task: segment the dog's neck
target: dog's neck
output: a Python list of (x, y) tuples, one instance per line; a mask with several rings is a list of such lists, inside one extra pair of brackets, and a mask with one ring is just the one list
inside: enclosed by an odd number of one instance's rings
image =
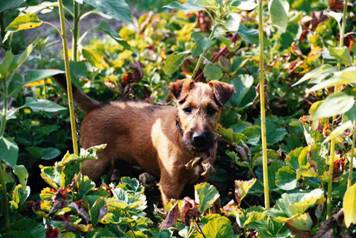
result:
[(183, 130), (181, 126), (181, 124), (177, 113), (176, 116), (176, 120), (175, 118), (176, 122), (176, 127), (180, 137), (180, 139), (183, 135)]

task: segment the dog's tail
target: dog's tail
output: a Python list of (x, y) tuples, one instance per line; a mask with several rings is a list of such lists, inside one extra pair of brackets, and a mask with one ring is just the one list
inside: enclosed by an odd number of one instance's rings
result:
[[(85, 112), (89, 112), (99, 107), (100, 107), (101, 103), (92, 98), (87, 95), (74, 85), (72, 83), (72, 87), (73, 95), (74, 100), (79, 107), (79, 108)], [(61, 87), (66, 91), (67, 85), (65, 74), (60, 74), (53, 76), (53, 77)]]

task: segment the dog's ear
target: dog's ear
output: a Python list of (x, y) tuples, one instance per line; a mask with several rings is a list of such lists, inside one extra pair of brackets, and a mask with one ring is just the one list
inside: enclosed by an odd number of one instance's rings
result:
[(194, 81), (187, 79), (183, 80), (178, 80), (174, 82), (173, 82), (169, 85), (170, 97), (172, 97), (177, 100), (179, 100), (183, 99), (188, 92), (194, 87)]
[(216, 99), (221, 106), (225, 104), (235, 92), (235, 89), (233, 85), (223, 82), (222, 82), (215, 80), (213, 80), (209, 82), (208, 85), (213, 89), (214, 95)]

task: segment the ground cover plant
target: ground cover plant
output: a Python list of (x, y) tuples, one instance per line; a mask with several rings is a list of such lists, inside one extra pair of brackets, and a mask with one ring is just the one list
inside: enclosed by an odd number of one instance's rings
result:
[[(224, 0), (138, 1), (134, 0), (76, 1), (0, 0), (1, 47), (0, 52), (0, 90), (2, 110), (0, 114), (0, 237), (284, 237), (354, 237), (356, 233), (356, 166), (355, 131), (356, 108), (355, 103), (356, 65), (356, 6), (353, 1), (341, 0), (259, 0)], [(99, 145), (85, 150), (78, 147), (77, 135), (82, 113), (74, 107), (71, 86), (64, 92), (51, 78), (58, 74), (65, 74), (67, 79), (91, 96), (101, 101), (134, 99), (163, 104), (171, 103), (167, 97), (167, 85), (178, 79), (189, 78), (205, 82), (216, 80), (232, 83), (237, 91), (227, 104), (218, 129), (219, 143), (215, 172), (208, 180), (188, 188), (183, 199), (172, 201), (162, 208), (156, 184), (158, 179), (135, 167), (124, 165), (112, 174), (103, 176), (100, 183), (95, 183), (80, 173), (80, 164), (85, 160), (94, 160), (105, 145)]]

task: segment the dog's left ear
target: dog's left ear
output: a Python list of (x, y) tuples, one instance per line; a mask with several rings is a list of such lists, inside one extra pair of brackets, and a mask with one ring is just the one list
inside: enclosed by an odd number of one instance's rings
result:
[(218, 80), (213, 80), (209, 82), (208, 85), (213, 89), (214, 95), (219, 104), (222, 106), (227, 102), (234, 93), (235, 91), (235, 89), (233, 85), (224, 82), (216, 81)]
[(183, 79), (185, 80), (178, 80), (174, 82), (173, 82), (169, 85), (169, 89), (170, 93), (169, 98), (172, 98), (172, 96), (177, 100), (182, 100), (187, 94), (194, 86), (194, 81), (187, 79)]

